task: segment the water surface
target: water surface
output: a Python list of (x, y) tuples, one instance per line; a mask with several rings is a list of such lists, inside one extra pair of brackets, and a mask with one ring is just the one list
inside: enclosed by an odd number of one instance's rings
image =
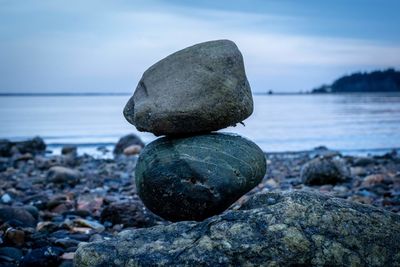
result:
[[(307, 150), (323, 145), (333, 149), (350, 152), (359, 151), (380, 151), (400, 147), (400, 94), (394, 93), (383, 94), (340, 94), (318, 95), (254, 95), (255, 109), (253, 115), (244, 122), (245, 126), (240, 125), (224, 129), (225, 132), (234, 132), (244, 136), (254, 141), (264, 150), (268, 152)], [(130, 95), (120, 95), (116, 96), (0, 96), (0, 138), (8, 138), (14, 140), (20, 140), (37, 135), (42, 136), (51, 147), (58, 147), (63, 144), (78, 144), (89, 150), (101, 145), (111, 146), (120, 137), (131, 132), (137, 133), (146, 142), (153, 141), (156, 137), (149, 133), (140, 133), (123, 118), (122, 110)]]

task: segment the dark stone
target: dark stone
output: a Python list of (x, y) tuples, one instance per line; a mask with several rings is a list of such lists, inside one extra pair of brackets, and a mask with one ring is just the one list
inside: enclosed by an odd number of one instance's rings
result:
[(263, 151), (254, 143), (237, 135), (221, 134), (213, 134), (201, 135), (178, 138), (161, 138), (147, 145), (139, 157), (135, 172), (137, 192), (144, 203), (151, 211), (165, 219), (172, 221), (189, 220), (201, 220), (219, 213), (226, 209), (239, 198), (260, 183), (266, 172), (266, 163)]
[(8, 261), (13, 261), (17, 262), (21, 259), (23, 255), (21, 250), (13, 247), (1, 247), (0, 250), (0, 267), (1, 265), (1, 260)]
[[(163, 226), (121, 232), (116, 238), (106, 241), (83, 244), (79, 246), (75, 256), (75, 267), (100, 266), (252, 266), (400, 266), (400, 216), (374, 207), (316, 194), (304, 192), (293, 192), (285, 194), (270, 194), (254, 195), (241, 210), (232, 210), (199, 223), (191, 222), (181, 222)], [(270, 204), (268, 198), (272, 198), (277, 202)]]
[(246, 77), (242, 55), (235, 44), (228, 40), (219, 40), (201, 43), (184, 49), (172, 54), (158, 62), (145, 71), (133, 95), (125, 106), (124, 117), (140, 131), (152, 132), (156, 135), (171, 135), (215, 131), (229, 126), (233, 126), (249, 117), (253, 111), (253, 102), (250, 87)]
[(113, 225), (117, 224), (121, 224), (125, 227), (138, 227), (138, 228), (154, 226), (158, 220), (157, 216), (153, 216), (149, 211), (148, 212), (141, 202), (137, 201), (138, 202), (131, 202), (113, 203), (108, 206), (104, 208), (101, 214), (101, 221), (103, 222), (107, 221), (112, 223)]
[(64, 155), (72, 155), (76, 156), (77, 154), (77, 146), (71, 145), (67, 145), (63, 147), (62, 146), (61, 154)]
[(80, 172), (77, 170), (61, 166), (54, 166), (49, 169), (48, 175), (47, 177), (48, 181), (53, 183), (60, 184), (65, 184), (74, 185), (78, 183), (81, 176)]
[(19, 226), (30, 227), (35, 227), (36, 225), (36, 221), (34, 217), (26, 209), (18, 207), (0, 207), (0, 225), (6, 222), (13, 220), (19, 222)]
[(145, 146), (141, 139), (136, 135), (134, 134), (129, 134), (120, 138), (115, 147), (113, 153), (118, 155), (123, 153), (124, 149), (132, 145), (138, 145), (142, 147), (144, 147)]
[(342, 159), (338, 158), (326, 157), (318, 157), (308, 162), (302, 167), (300, 176), (304, 184), (309, 185), (315, 185), (334, 184), (338, 183), (343, 182), (350, 177), (350, 170)]
[(47, 247), (37, 248), (39, 249), (34, 249), (26, 255), (24, 257), (22, 261), (21, 262), (20, 267), (57, 267), (61, 263), (61, 259), (60, 256), (62, 255), (63, 251), (62, 249), (56, 247), (46, 246)]
[(43, 139), (39, 137), (36, 137), (30, 140), (18, 142), (14, 143), (15, 147), (17, 148), (19, 152), (23, 154), (26, 153), (36, 154), (37, 153), (42, 153), (44, 152), (46, 148), (46, 144), (44, 143)]
[(13, 144), (8, 140), (4, 139), (0, 139), (0, 157), (7, 157), (11, 156), (11, 151)]

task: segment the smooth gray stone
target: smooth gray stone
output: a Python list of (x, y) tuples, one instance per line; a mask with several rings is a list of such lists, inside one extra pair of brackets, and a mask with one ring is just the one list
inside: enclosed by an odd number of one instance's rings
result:
[(208, 217), (221, 213), (234, 202), (261, 182), (266, 172), (266, 160), (263, 152), (255, 143), (236, 135), (214, 133), (210, 134), (178, 138), (161, 138), (147, 145), (139, 157), (135, 172), (136, 186), (138, 194), (146, 206), (153, 212), (163, 218), (171, 221), (192, 220), (202, 220)]
[(218, 40), (201, 43), (176, 52), (161, 60), (145, 71), (133, 95), (126, 105), (123, 113), (126, 119), (140, 131), (152, 132), (156, 135), (171, 135), (215, 131), (229, 126), (233, 126), (249, 117), (253, 111), (253, 102), (250, 87), (246, 77), (242, 55), (235, 44), (228, 40)]
[(107, 241), (80, 245), (74, 258), (76, 267), (97, 266), (262, 266), (400, 266), (400, 216), (382, 209), (321, 195), (297, 191), (285, 194), (275, 193), (259, 194), (254, 196), (239, 210), (232, 210), (199, 223), (191, 222), (181, 222), (163, 226), (121, 232), (116, 238)]

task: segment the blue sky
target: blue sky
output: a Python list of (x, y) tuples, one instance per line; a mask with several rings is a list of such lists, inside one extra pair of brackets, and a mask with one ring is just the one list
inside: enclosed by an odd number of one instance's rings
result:
[(0, 0), (0, 92), (53, 92), (132, 92), (144, 71), (155, 62), (173, 52), (199, 42), (217, 39), (229, 39), (236, 42), (244, 56), (247, 75), (254, 92), (264, 92), (268, 90), (283, 92), (307, 91), (323, 83), (329, 83), (339, 76), (356, 71), (366, 71), (391, 67), (400, 68), (400, 1), (380, 0), (293, 1), (283, 0), (278, 1), (244, 0), (167, 1), (89, 0), (84, 1), (44, 0)]

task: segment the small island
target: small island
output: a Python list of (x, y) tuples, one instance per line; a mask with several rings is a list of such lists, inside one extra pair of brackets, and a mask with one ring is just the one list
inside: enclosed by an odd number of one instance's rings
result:
[(349, 75), (344, 76), (336, 80), (330, 85), (323, 85), (319, 87), (312, 90), (311, 93), (351, 93), (355, 92), (359, 93), (374, 92), (400, 92), (400, 71), (391, 68), (383, 71), (375, 71), (368, 73), (364, 73), (360, 72)]

